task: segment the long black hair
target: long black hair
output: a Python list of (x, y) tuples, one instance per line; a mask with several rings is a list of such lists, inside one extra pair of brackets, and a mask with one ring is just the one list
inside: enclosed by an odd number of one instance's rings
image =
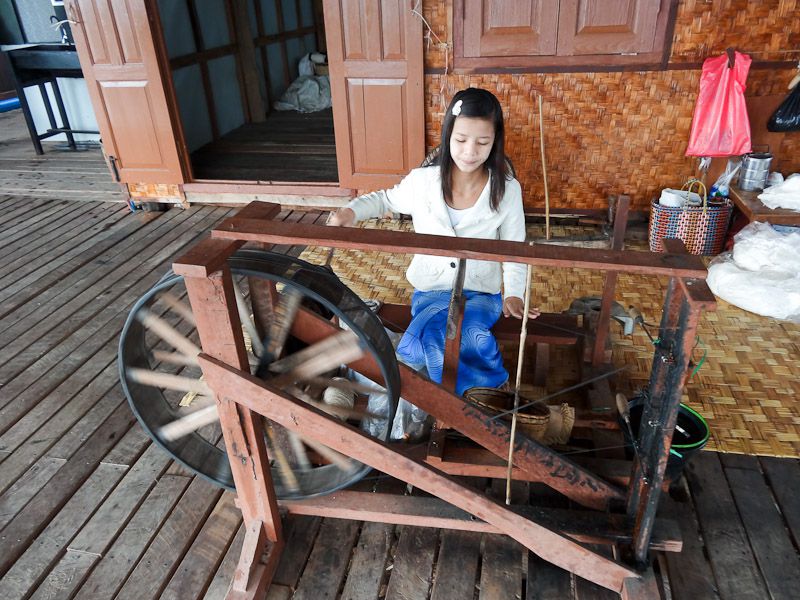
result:
[[(455, 93), (447, 109), (442, 126), (440, 146), (435, 150), (435, 157), (426, 163), (440, 166), (442, 190), (444, 200), (452, 200), (452, 176), (454, 165), (450, 152), (450, 142), (455, 120), (459, 116), (482, 118), (492, 121), (495, 133), (493, 146), (485, 163), (491, 177), (490, 192), (490, 204), (493, 210), (497, 211), (504, 194), (506, 181), (515, 177), (514, 169), (504, 152), (504, 124), (502, 108), (496, 97), (488, 90), (477, 88), (468, 88)], [(453, 115), (453, 107), (460, 101), (458, 115)]]

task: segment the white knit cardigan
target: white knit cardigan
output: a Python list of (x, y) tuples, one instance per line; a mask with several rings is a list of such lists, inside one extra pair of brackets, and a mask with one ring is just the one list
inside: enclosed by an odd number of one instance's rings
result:
[[(525, 225), (520, 183), (515, 179), (507, 180), (504, 195), (497, 211), (492, 210), (490, 204), (490, 181), (486, 185), (474, 206), (455, 227), (452, 226), (442, 194), (439, 166), (415, 168), (394, 188), (367, 194), (353, 199), (347, 206), (354, 211), (356, 221), (378, 217), (388, 212), (411, 215), (415, 233), (446, 236), (525, 241)], [(500, 292), (502, 282), (505, 297), (523, 297), (526, 279), (526, 266), (517, 263), (484, 261), (468, 259), (466, 269), (464, 289), (494, 294)], [(408, 280), (416, 290), (425, 291), (452, 289), (457, 269), (457, 260), (453, 258), (419, 254), (414, 256), (406, 274)]]

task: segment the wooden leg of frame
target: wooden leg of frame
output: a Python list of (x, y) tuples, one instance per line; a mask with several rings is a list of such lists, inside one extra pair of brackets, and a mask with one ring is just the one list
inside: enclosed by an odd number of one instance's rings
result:
[(264, 523), (260, 521), (251, 521), (247, 526), (239, 561), (229, 590), (226, 596), (226, 600), (253, 600), (263, 598), (276, 569), (278, 564), (283, 546), (283, 541), (273, 542), (265, 538), (265, 530)]

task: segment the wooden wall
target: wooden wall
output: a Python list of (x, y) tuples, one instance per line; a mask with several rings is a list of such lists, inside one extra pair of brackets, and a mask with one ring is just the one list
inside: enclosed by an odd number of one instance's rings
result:
[[(800, 51), (800, 2), (793, 0), (766, 0), (757, 3), (744, 0), (680, 0), (678, 8), (668, 69), (662, 71), (571, 73), (522, 73), (460, 74), (448, 69), (444, 51), (434, 36), (425, 53), (426, 142), (429, 148), (438, 144), (443, 110), (453, 93), (468, 86), (485, 87), (496, 94), (506, 110), (507, 150), (515, 165), (524, 193), (526, 208), (533, 209), (544, 206), (540, 160), (536, 94), (543, 94), (545, 135), (551, 206), (567, 208), (606, 208), (608, 194), (630, 194), (634, 209), (645, 209), (662, 188), (678, 186), (695, 172), (696, 159), (684, 157), (698, 88), (702, 59), (723, 53), (728, 45), (751, 55), (754, 61), (748, 80), (746, 95), (751, 109), (751, 119), (766, 120), (767, 114), (754, 114), (774, 104), (787, 94), (786, 86), (796, 72), (792, 65), (766, 65), (762, 69), (757, 63), (800, 60), (800, 55), (780, 51)], [(800, 170), (800, 132), (768, 136), (776, 157), (773, 167), (785, 174)], [(423, 0), (423, 14), (437, 37), (446, 44), (452, 40), (452, 0)], [(756, 142), (765, 137), (761, 131), (753, 131)]]

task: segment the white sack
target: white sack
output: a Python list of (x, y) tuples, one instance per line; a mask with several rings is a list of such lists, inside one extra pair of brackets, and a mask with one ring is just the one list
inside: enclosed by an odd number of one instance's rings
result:
[(779, 233), (766, 223), (752, 222), (736, 235), (733, 251), (718, 256), (709, 267), (707, 283), (715, 295), (741, 308), (760, 315), (800, 322), (800, 232)]
[(292, 83), (280, 99), (272, 104), (275, 109), (281, 111), (293, 110), (303, 113), (308, 113), (323, 110), (332, 106), (330, 84), (328, 76), (300, 76)]

